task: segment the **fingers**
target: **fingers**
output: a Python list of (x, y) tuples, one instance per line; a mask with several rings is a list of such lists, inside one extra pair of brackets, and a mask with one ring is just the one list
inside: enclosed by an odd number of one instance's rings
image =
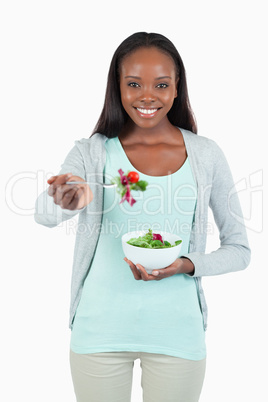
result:
[(71, 186), (67, 185), (63, 185), (58, 188), (56, 193), (54, 196), (54, 202), (59, 205), (64, 209), (70, 209), (72, 210), (77, 209), (79, 202), (80, 198), (84, 195), (85, 188), (79, 185), (73, 185)]
[(52, 176), (47, 180), (48, 185), (49, 184), (51, 184), (56, 181), (57, 179), (60, 184), (62, 183), (60, 182), (65, 183), (71, 176), (72, 178), (72, 173), (67, 173), (67, 174)]
[(52, 184), (55, 180), (57, 176), (51, 176), (47, 181), (48, 184)]
[(154, 270), (153, 269), (152, 274), (148, 274), (148, 273), (142, 265), (138, 264), (134, 264), (129, 260), (125, 257), (124, 259), (128, 264), (135, 278), (135, 279), (140, 280), (148, 281), (155, 280), (159, 281), (160, 280), (174, 275), (179, 273), (178, 268), (178, 264), (177, 260), (169, 266), (165, 268), (161, 269)]
[(63, 175), (53, 176), (47, 181), (50, 185), (48, 189), (48, 195), (52, 196), (54, 200), (54, 203), (64, 209), (71, 209), (69, 210), (81, 209), (86, 203), (90, 202), (93, 197), (92, 193), (87, 184), (65, 184), (72, 176), (72, 180), (84, 181), (81, 177), (73, 176), (71, 172)]
[[(66, 174), (55, 176), (50, 177), (47, 181), (48, 184), (50, 184), (50, 186), (48, 190), (48, 195), (52, 196), (55, 194), (57, 187), (61, 185), (66, 183), (71, 176), (72, 178), (72, 173), (68, 173)], [(67, 186), (69, 186), (68, 184)]]
[(140, 272), (141, 276), (144, 281), (154, 280), (156, 278), (151, 276), (153, 275), (148, 274), (144, 267), (142, 265), (138, 264), (136, 264), (136, 265)]
[(160, 280), (180, 273), (180, 268), (181, 262), (179, 258), (178, 258), (171, 264), (168, 267), (160, 269), (154, 269), (150, 275), (143, 266), (139, 264), (133, 264), (133, 262), (129, 260), (125, 257), (124, 259), (129, 266), (133, 274), (135, 279), (139, 280), (148, 281), (160, 281)]
[(158, 281), (168, 276), (170, 275), (166, 275), (165, 269), (160, 270), (156, 270), (152, 271), (152, 274), (148, 274), (148, 273), (142, 265), (138, 264), (137, 263), (137, 268), (140, 270), (142, 279), (145, 281), (150, 281), (154, 280)]
[(155, 280), (160, 280), (174, 275), (179, 273), (178, 264), (175, 262), (169, 266), (165, 268), (161, 269), (153, 270), (151, 275), (149, 276), (153, 276)]
[(142, 280), (146, 281), (153, 280), (157, 280), (158, 278), (154, 277), (156, 276), (150, 275), (149, 275), (143, 266), (139, 264), (133, 264), (133, 262), (129, 260), (128, 260), (125, 256), (124, 261), (126, 261), (130, 268), (132, 272), (135, 279), (138, 280)]
[(76, 209), (77, 204), (78, 204), (80, 192), (83, 189), (76, 187), (69, 188), (68, 189), (69, 185), (64, 186), (63, 184), (58, 190), (57, 196), (55, 202), (57, 204), (61, 206), (62, 208), (67, 209)]
[(129, 260), (125, 257), (124, 260), (129, 266), (132, 272), (134, 277), (136, 280), (140, 280), (142, 279), (141, 274), (135, 265), (136, 264), (134, 264)]
[(80, 188), (75, 188), (71, 190), (68, 191), (64, 196), (64, 197), (61, 202), (60, 206), (63, 208), (67, 208), (71, 210), (80, 209), (79, 202), (81, 198), (82, 197), (83, 197), (85, 192), (85, 188), (83, 187), (78, 187)]

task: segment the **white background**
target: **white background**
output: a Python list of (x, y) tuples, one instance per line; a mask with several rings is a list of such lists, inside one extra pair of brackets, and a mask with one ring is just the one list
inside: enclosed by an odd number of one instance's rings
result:
[[(267, 56), (266, 52), (267, 24), (264, 1), (168, 1), (132, 2), (122, 1), (100, 2), (59, 0), (33, 1), (3, 1), (0, 10), (1, 64), (1, 186), (6, 195), (1, 197), (2, 209), (1, 316), (1, 380), (0, 399), (8, 402), (25, 399), (29, 402), (62, 401), (75, 402), (69, 368), (68, 355), (70, 334), (68, 324), (69, 292), (75, 233), (70, 226), (64, 225), (51, 229), (35, 224), (33, 217), (33, 207), (37, 195), (46, 188), (46, 179), (59, 171), (60, 166), (76, 139), (89, 137), (97, 121), (103, 104), (108, 68), (115, 49), (125, 38), (135, 32), (142, 31), (161, 33), (171, 39), (179, 51), (186, 67), (190, 98), (197, 120), (200, 134), (213, 139), (221, 146), (227, 157), (238, 189), (252, 250), (252, 260), (248, 269), (242, 272), (207, 278), (203, 280), (209, 311), (207, 338), (208, 357), (206, 378), (200, 402), (253, 401), (264, 402), (268, 400), (267, 381), (267, 259), (263, 251), (267, 249), (263, 210), (265, 199), (264, 189), (267, 124)], [(139, 361), (135, 362), (133, 384), (133, 402), (141, 402), (140, 373)], [(218, 247), (218, 235), (216, 231), (208, 237), (208, 252)]]

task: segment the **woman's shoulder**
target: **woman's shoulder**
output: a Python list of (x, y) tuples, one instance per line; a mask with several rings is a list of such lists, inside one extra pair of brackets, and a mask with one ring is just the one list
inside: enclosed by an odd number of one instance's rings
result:
[(196, 134), (191, 131), (184, 129), (180, 128), (180, 129), (182, 132), (184, 138), (188, 140), (192, 144), (198, 146), (196, 145), (207, 147), (205, 146), (210, 147), (217, 146), (216, 142), (212, 139), (202, 135)]
[(223, 153), (219, 145), (212, 139), (202, 135), (196, 134), (188, 130), (182, 129), (180, 129), (182, 132), (186, 146), (186, 147), (191, 148), (192, 151), (197, 153), (198, 157), (200, 158), (204, 157), (206, 160), (211, 159), (215, 161), (219, 157), (223, 156)]
[(77, 146), (82, 153), (84, 152), (88, 153), (89, 152), (96, 153), (100, 153), (103, 149), (104, 151), (104, 145), (108, 138), (104, 135), (97, 133), (96, 133), (87, 138), (83, 138), (76, 140), (75, 141), (75, 146)]
[(81, 145), (89, 144), (90, 145), (103, 145), (108, 139), (105, 135), (97, 133), (94, 134), (87, 138), (84, 138), (84, 137), (75, 141), (76, 144)]

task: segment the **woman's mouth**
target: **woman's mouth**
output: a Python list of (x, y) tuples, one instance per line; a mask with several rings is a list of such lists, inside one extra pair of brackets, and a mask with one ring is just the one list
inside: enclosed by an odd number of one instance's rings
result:
[(160, 108), (148, 108), (150, 109), (142, 108), (136, 108), (135, 106), (135, 108), (140, 116), (144, 118), (150, 118), (154, 117)]

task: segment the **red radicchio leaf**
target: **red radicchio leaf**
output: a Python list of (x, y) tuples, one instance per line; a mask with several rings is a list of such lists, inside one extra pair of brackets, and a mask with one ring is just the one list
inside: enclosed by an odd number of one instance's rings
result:
[(120, 202), (120, 204), (126, 200), (130, 205), (130, 206), (134, 206), (133, 205), (136, 201), (132, 196), (130, 190), (130, 186), (127, 178), (124, 174), (123, 170), (121, 169), (118, 170), (118, 171), (120, 175), (121, 181), (122, 184), (126, 186), (127, 190), (125, 194), (122, 198)]
[(159, 240), (164, 244), (162, 237), (160, 234), (154, 234), (153, 232), (153, 240)]
[(125, 194), (122, 198), (120, 202), (121, 203), (125, 201), (125, 199), (128, 203), (129, 201), (130, 206), (134, 206), (133, 205), (136, 201), (132, 196), (129, 188), (129, 184), (127, 184), (127, 190)]
[(123, 170), (121, 169), (118, 170), (118, 171), (120, 175), (121, 181), (121, 182), (123, 185), (127, 185), (128, 184), (128, 180), (126, 175), (125, 177)]

